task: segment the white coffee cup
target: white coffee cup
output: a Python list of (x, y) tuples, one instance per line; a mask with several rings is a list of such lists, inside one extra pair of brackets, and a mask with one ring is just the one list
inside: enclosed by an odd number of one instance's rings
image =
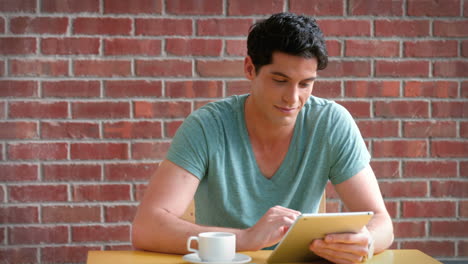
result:
[[(235, 258), (236, 246), (235, 234), (231, 233), (223, 232), (205, 232), (200, 234), (197, 236), (190, 236), (187, 241), (187, 250), (191, 252), (197, 253), (199, 258), (203, 261), (209, 262), (218, 261), (231, 261)], [(195, 239), (198, 243), (198, 250), (191, 248), (191, 242)]]

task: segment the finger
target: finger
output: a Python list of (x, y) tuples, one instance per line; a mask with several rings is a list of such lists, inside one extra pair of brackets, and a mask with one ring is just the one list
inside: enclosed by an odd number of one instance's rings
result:
[(325, 241), (328, 243), (336, 243), (355, 244), (366, 245), (366, 247), (369, 243), (370, 239), (368, 235), (363, 233), (335, 233), (333, 234), (327, 234), (325, 237)]
[(333, 261), (336, 262), (336, 260), (340, 260), (340, 263), (356, 263), (361, 261), (363, 257), (362, 255), (358, 255), (348, 252), (340, 250), (337, 250), (322, 240), (315, 240), (312, 242), (310, 246), (310, 250), (319, 255)]
[(364, 256), (368, 254), (368, 248), (366, 244), (366, 246), (358, 244), (354, 244), (336, 243), (329, 243), (325, 242), (325, 244), (324, 248), (325, 248), (338, 252), (344, 252), (359, 256)]
[[(317, 255), (332, 262), (332, 263), (343, 264), (352, 264), (357, 263), (352, 261), (351, 261), (347, 259), (338, 258), (337, 256), (332, 254), (328, 254), (325, 252), (319, 251), (321, 252), (313, 252)], [(357, 261), (360, 262), (361, 262), (361, 260)]]
[(277, 205), (271, 208), (275, 208), (273, 209), (284, 212), (288, 212), (292, 214), (299, 215), (301, 214), (301, 212), (296, 210), (281, 206)]

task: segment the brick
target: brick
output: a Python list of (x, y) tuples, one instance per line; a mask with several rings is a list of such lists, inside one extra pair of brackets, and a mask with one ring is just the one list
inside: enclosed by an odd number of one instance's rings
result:
[(66, 102), (37, 102), (33, 101), (27, 102), (24, 101), (20, 102), (15, 101), (9, 103), (9, 117), (12, 118), (66, 118), (68, 115), (68, 107)]
[(458, 157), (462, 158), (467, 156), (468, 150), (468, 142), (464, 141), (447, 141), (443, 140), (445, 141), (432, 141), (431, 144), (431, 156), (434, 157)]
[(236, 18), (212, 18), (210, 19), (201, 19), (197, 21), (197, 32), (199, 36), (247, 36), (250, 26), (254, 23), (252, 19)]
[(92, 119), (101, 118), (103, 119), (108, 118), (126, 118), (130, 117), (130, 106), (128, 102), (109, 102), (104, 101), (100, 102), (72, 102), (72, 114), (73, 118), (94, 118)]
[(378, 37), (393, 37), (391, 36), (400, 37), (422, 37), (430, 35), (430, 22), (427, 20), (410, 20), (406, 21), (402, 20), (390, 20), (377, 20), (373, 23), (375, 23), (375, 35)]
[(464, 98), (468, 98), (468, 81), (464, 82), (462, 82), (461, 85), (460, 90), (461, 88), (461, 97)]
[(399, 127), (398, 121), (384, 121), (375, 120), (371, 121), (358, 121), (356, 122), (360, 130), (363, 137), (366, 138), (373, 138), (378, 137), (376, 138), (387, 137), (398, 137)]
[(467, 138), (468, 136), (468, 122), (460, 122), (460, 133), (459, 131), (460, 137)]
[(155, 172), (158, 167), (158, 165), (154, 163), (119, 163), (117, 164), (105, 164), (104, 169), (105, 177), (107, 181), (143, 181), (147, 182)]
[(24, 185), (20, 186), (8, 186), (9, 196), (9, 202), (32, 202), (36, 203), (41, 202), (62, 202), (67, 201), (67, 185)]
[(456, 122), (452, 121), (437, 121), (431, 120), (433, 121), (407, 121), (403, 122), (403, 133), (405, 138), (418, 137), (422, 138), (433, 137), (456, 137), (457, 127)]
[(73, 65), (75, 75), (80, 76), (92, 76), (103, 77), (126, 76), (131, 76), (131, 62), (128, 60), (75, 60)]
[[(464, 257), (468, 256), (468, 242), (463, 241), (459, 241), (458, 246), (458, 256), (464, 256)], [(465, 1), (465, 16), (467, 16), (468, 14), (468, 8)]]
[(318, 74), (322, 77), (368, 77), (371, 75), (371, 67), (370, 62), (366, 61), (339, 61), (333, 60), (329, 62), (328, 67)]
[(434, 197), (455, 197), (464, 198), (468, 197), (468, 192), (465, 190), (468, 190), (468, 182), (466, 181), (432, 181), (431, 184), (431, 196)]
[(9, 143), (7, 149), (7, 154), (10, 160), (63, 160), (67, 158), (67, 150), (68, 148), (66, 143)]
[[(463, 14), (465, 17), (468, 16), (468, 6), (467, 2), (468, 0), (464, 0), (463, 8), (464, 6)], [(468, 244), (467, 242), (465, 246), (468, 246)], [(468, 251), (464, 251), (467, 252), (468, 254)], [(468, 247), (466, 248), (467, 250), (468, 248)]]
[(201, 98), (217, 98), (222, 97), (222, 82), (218, 81), (166, 81), (166, 97), (185, 98)]
[(142, 14), (146, 13), (151, 14), (161, 14), (162, 6), (161, 0), (134, 0), (130, 1), (124, 0), (104, 0), (104, 14)]
[(67, 139), (65, 138), (74, 139), (99, 138), (99, 125), (96, 123), (72, 122), (41, 122), (41, 138), (48, 139)]
[(376, 61), (376, 66), (375, 75), (379, 77), (428, 77), (429, 73), (429, 62), (425, 61)]
[(414, 118), (418, 117), (421, 118), (425, 118), (429, 117), (429, 103), (425, 101), (374, 101), (374, 111), (376, 117), (409, 117)]
[(64, 17), (15, 17), (10, 19), (10, 31), (15, 34), (64, 34), (67, 32), (68, 24), (68, 18)]
[(229, 16), (235, 16), (240, 15), (238, 16), (255, 15), (264, 15), (269, 14), (278, 13), (283, 11), (284, 1), (286, 0), (259, 0), (255, 1), (243, 0), (234, 0), (236, 1), (231, 0), (228, 4), (228, 8), (227, 11)]
[(0, 33), (3, 34), (5, 33), (5, 20), (2, 16), (2, 18), (0, 18)]
[(38, 165), (22, 164), (0, 164), (0, 178), (2, 182), (17, 181), (34, 181), (38, 180)]
[(48, 13), (84, 13), (82, 12), (91, 13), (99, 13), (99, 1), (91, 0), (82, 0), (78, 1), (74, 0), (42, 0), (41, 11)]
[(387, 16), (399, 16), (403, 15), (403, 0), (394, 0), (390, 1), (384, 0), (350, 0), (348, 4), (348, 13), (351, 15), (364, 15)]
[(38, 137), (37, 132), (37, 124), (34, 122), (1, 122), (0, 120), (0, 139), (31, 139), (36, 138)]
[(1, 1), (0, 2), (0, 12), (27, 12), (32, 13), (36, 12), (36, 8), (37, 8), (35, 0), (3, 0)]
[[(240, 56), (244, 57), (247, 56), (247, 45), (246, 40), (225, 40), (226, 52), (227, 55), (230, 56)], [(468, 44), (466, 49), (468, 50)], [(329, 48), (328, 45), (327, 48)]]
[(418, 0), (408, 0), (407, 7), (407, 14), (410, 16), (459, 16), (461, 6), (459, 0), (445, 0), (447, 1), (429, 0), (424, 1)]
[(164, 158), (170, 146), (170, 142), (142, 142), (138, 143), (133, 143), (132, 146), (132, 158), (135, 159), (139, 160), (146, 159), (155, 159), (159, 160)]
[(72, 226), (72, 242), (105, 242), (107, 243), (112, 242), (126, 242), (130, 241), (130, 228), (128, 225), (110, 226), (101, 226), (96, 225), (92, 226)]
[(345, 81), (345, 95), (348, 97), (399, 97), (400, 82), (398, 81)]
[(78, 202), (93, 201), (128, 201), (131, 199), (130, 186), (129, 184), (112, 184), (98, 185), (75, 185), (73, 189), (73, 200)]
[[(341, 94), (341, 82), (339, 81), (329, 81), (321, 80), (314, 83), (312, 95), (325, 98), (331, 98), (342, 97)], [(245, 93), (249, 92), (248, 91), (247, 89)]]
[(223, 0), (172, 0), (166, 2), (166, 13), (170, 14), (181, 15), (221, 15), (223, 12)]
[[(6, 117), (6, 102), (0, 102), (0, 119), (5, 119)], [(1, 159), (1, 154), (0, 156), (0, 161)]]
[(71, 159), (84, 160), (101, 160), (124, 159), (128, 159), (128, 145), (125, 143), (72, 143), (70, 153), (71, 151)]
[(375, 174), (378, 179), (395, 178), (400, 178), (400, 166), (398, 161), (371, 161), (371, 166)]
[(322, 31), (329, 37), (334, 36), (344, 37), (357, 36), (371, 36), (371, 24), (370, 20), (358, 20), (346, 19), (336, 20), (322, 19), (319, 21), (319, 25)]
[(371, 107), (370, 102), (360, 101), (337, 101), (337, 103), (338, 103), (346, 108), (354, 118), (363, 118), (370, 117), (370, 109)]
[(133, 80), (123, 80), (113, 81), (105, 81), (105, 93), (106, 97), (162, 97), (162, 81)]
[(42, 223), (79, 223), (96, 222), (100, 222), (101, 216), (101, 211), (100, 206), (42, 206)]
[(154, 102), (136, 101), (134, 104), (134, 112), (136, 118), (158, 118), (165, 117), (170, 118), (185, 117), (189, 115), (191, 111), (191, 106), (189, 102), (181, 101)]
[(130, 35), (132, 26), (132, 21), (128, 18), (99, 18), (83, 17), (79, 17), (73, 20), (73, 26), (74, 34), (97, 35)]
[(10, 61), (10, 69), (9, 71), (11, 76), (51, 76), (55, 77), (62, 76), (69, 76), (68, 67), (68, 61), (64, 60), (33, 60), (29, 59), (19, 60), (15, 59)]
[(193, 33), (192, 25), (193, 23), (191, 19), (174, 19), (166, 18), (144, 19), (138, 19), (138, 17), (135, 21), (135, 35), (142, 35), (159, 36), (163, 35), (176, 36), (174, 35), (185, 36), (192, 35)]
[[(6, 68), (5, 61), (1, 60), (0, 61), (0, 77), (5, 76), (6, 74), (5, 69), (6, 71)], [(0, 27), (1, 29), (1, 24)]]
[(458, 51), (458, 41), (452, 40), (446, 40), (444, 41), (418, 41), (404, 42), (404, 56), (407, 57), (457, 57)]
[(426, 236), (426, 222), (420, 221), (406, 221), (402, 222), (393, 222), (394, 228), (394, 234), (396, 239), (401, 238), (421, 238)]
[(133, 205), (116, 205), (114, 206), (105, 206), (104, 209), (105, 222), (132, 222), (135, 216), (137, 208), (137, 206)]
[(379, 184), (380, 189), (384, 198), (406, 198), (413, 197), (417, 198), (422, 197), (426, 197), (428, 193), (428, 183), (420, 181), (414, 182), (405, 181), (403, 182), (384, 182), (380, 181)]
[(94, 164), (43, 164), (43, 181), (59, 181), (63, 182), (78, 181), (97, 181), (101, 180), (101, 166)]
[(179, 56), (220, 56), (222, 47), (222, 39), (166, 39), (166, 49), (167, 53)]
[(459, 215), (462, 217), (466, 217), (464, 218), (468, 217), (468, 201), (461, 200), (459, 203), (460, 204), (459, 207)]
[(214, 100), (209, 100), (195, 101), (194, 104), (194, 108), (195, 110), (200, 108), (205, 105), (209, 103), (217, 101), (218, 100), (216, 100), (212, 99)]
[(468, 117), (468, 102), (466, 101), (433, 101), (432, 104), (432, 117), (445, 118), (449, 117), (453, 118), (457, 118)]
[(330, 0), (326, 1), (318, 0), (289, 0), (289, 12), (300, 14), (304, 14), (314, 16), (340, 16), (344, 15), (344, 6), (343, 1), (339, 0)]
[(68, 227), (64, 226), (55, 226), (53, 227), (13, 227), (9, 228), (9, 242), (12, 244), (28, 244), (51, 243), (68, 243)]
[(410, 157), (414, 158), (421, 157), (427, 157), (427, 151), (428, 147), (426, 141), (422, 140), (388, 140), (384, 141), (375, 141), (373, 145), (373, 156), (377, 158), (378, 157)]
[(135, 65), (135, 71), (137, 76), (146, 76), (169, 77), (188, 77), (192, 76), (192, 62), (188, 60), (170, 59), (163, 60), (136, 60)]
[(0, 224), (15, 224), (34, 223), (39, 223), (38, 212), (38, 207), (34, 206), (2, 206), (0, 209)]
[(71, 80), (69, 81), (42, 81), (42, 96), (45, 97), (100, 97), (100, 81), (77, 81)]
[(453, 21), (449, 20), (445, 21), (434, 21), (433, 28), (434, 36), (443, 37), (466, 37), (468, 34), (468, 20), (464, 19), (466, 20), (457, 21)]
[(0, 54), (5, 55), (13, 55), (32, 54), (36, 53), (36, 39), (34, 38), (26, 37), (22, 38), (18, 37), (0, 37)]
[(162, 137), (162, 125), (160, 121), (138, 121), (136, 122), (123, 121), (119, 122), (105, 122), (103, 125), (103, 138), (117, 138), (128, 139), (143, 138), (154, 139)]
[[(468, 41), (462, 41), (461, 47), (462, 57), (468, 57)], [(468, 9), (468, 4), (467, 7)]]
[(433, 62), (433, 75), (437, 77), (463, 77), (463, 78), (467, 76), (468, 68), (468, 62), (466, 61), (437, 61)]
[(205, 77), (243, 77), (244, 75), (243, 60), (215, 60), (217, 61), (209, 60), (197, 60), (196, 65), (196, 70), (200, 76)]
[(403, 172), (404, 178), (442, 178), (457, 177), (457, 166), (456, 162), (452, 161), (432, 161), (428, 162), (424, 161), (404, 161)]
[(115, 38), (110, 39), (104, 39), (104, 55), (146, 55), (155, 56), (161, 54), (161, 46), (162, 41), (157, 39), (137, 39)]
[(455, 202), (449, 201), (402, 201), (402, 208), (403, 217), (419, 217), (428, 218), (451, 217), (455, 217), (455, 208), (456, 210)]
[(450, 81), (408, 81), (404, 83), (404, 97), (427, 97), (448, 98), (456, 98), (458, 95), (458, 83)]
[(0, 251), (0, 259), (1, 259), (5, 261), (4, 263), (13, 263), (18, 264), (33, 263), (37, 263), (38, 261), (38, 248), (37, 248), (36, 248), (14, 247), (16, 248), (1, 248)]
[(53, 247), (45, 247), (41, 248), (41, 263), (85, 263), (87, 260), (88, 251), (94, 250), (97, 251), (101, 250), (101, 246), (55, 246)]
[(65, 38), (45, 38), (41, 39), (41, 50), (42, 54), (49, 55), (89, 55), (93, 54), (95, 55), (99, 54), (100, 42), (98, 38), (72, 37), (67, 37)]
[(401, 243), (399, 247), (407, 249), (415, 249), (419, 250), (423, 252), (430, 252), (431, 257), (437, 258), (438, 257), (453, 257), (454, 255), (455, 241), (406, 241)]
[(398, 57), (400, 52), (399, 46), (399, 42), (395, 41), (390, 41), (368, 40), (345, 40), (345, 56), (350, 57), (354, 56), (361, 57)]
[(226, 96), (236, 95), (245, 94), (249, 92), (250, 90), (250, 81), (226, 81)]
[(172, 138), (175, 136), (176, 132), (181, 125), (182, 125), (182, 121), (165, 121), (164, 124), (164, 129), (166, 137)]
[(338, 57), (342, 56), (342, 54), (341, 49), (342, 51), (342, 45), (340, 41), (336, 40), (326, 40), (326, 45), (329, 58), (330, 57)]

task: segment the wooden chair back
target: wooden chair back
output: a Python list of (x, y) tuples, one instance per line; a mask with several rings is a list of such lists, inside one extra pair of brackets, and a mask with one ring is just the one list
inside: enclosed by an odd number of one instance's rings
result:
[[(193, 200), (192, 200), (189, 206), (182, 217), (181, 218), (185, 220), (190, 222), (195, 223), (195, 204)], [(326, 211), (326, 193), (324, 192), (321, 199), (318, 212), (321, 213), (325, 213)]]

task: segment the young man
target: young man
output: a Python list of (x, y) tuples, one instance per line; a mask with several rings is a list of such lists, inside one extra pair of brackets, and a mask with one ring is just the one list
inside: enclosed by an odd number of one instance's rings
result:
[[(189, 236), (208, 231), (225, 231), (237, 234), (237, 251), (257, 250), (275, 245), (284, 235), (288, 228), (299, 214), (316, 212), (327, 181), (331, 181), (346, 207), (351, 211), (374, 211), (374, 216), (367, 226), (357, 234), (331, 234), (322, 240), (316, 240), (311, 243), (310, 250), (331, 261), (338, 263), (360, 263), (368, 254), (370, 243), (378, 253), (389, 247), (393, 240), (392, 223), (383, 201), (376, 179), (369, 165), (370, 155), (356, 125), (350, 114), (339, 104), (310, 95), (318, 71), (326, 68), (328, 60), (323, 35), (315, 21), (306, 17), (287, 13), (279, 13), (251, 27), (248, 39), (248, 55), (245, 60), (244, 68), (246, 76), (251, 82), (250, 94), (230, 97), (215, 103), (211, 103), (192, 113), (178, 130), (167, 156), (151, 180), (133, 223), (133, 245), (138, 248), (153, 251), (186, 254), (186, 241)], [(196, 204), (196, 224), (179, 219), (195, 196)]]

